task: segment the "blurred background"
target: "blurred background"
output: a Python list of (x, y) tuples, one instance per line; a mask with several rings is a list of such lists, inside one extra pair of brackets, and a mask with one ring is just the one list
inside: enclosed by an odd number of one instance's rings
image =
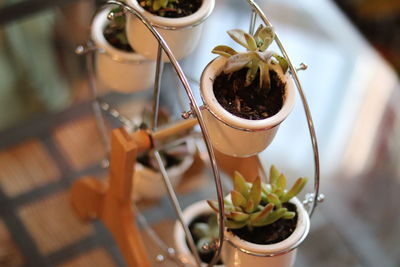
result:
[[(299, 73), (312, 113), (319, 143), (321, 164), (321, 190), (326, 196), (326, 201), (319, 206), (313, 215), (310, 234), (299, 250), (296, 267), (343, 266), (389, 267), (400, 266), (400, 214), (397, 209), (400, 198), (400, 93), (400, 2), (396, 0), (258, 0), (259, 4), (274, 25), (294, 65), (307, 64), (309, 69)], [(92, 102), (84, 56), (75, 55), (74, 48), (89, 41), (90, 25), (95, 9), (104, 2), (87, 0), (0, 0), (0, 266), (125, 266), (124, 261), (110, 235), (100, 222), (85, 224), (77, 219), (68, 202), (68, 189), (73, 181), (84, 175), (95, 175), (103, 180), (108, 174), (99, 162), (107, 155), (92, 112)], [(198, 98), (197, 82), (204, 67), (214, 57), (209, 51), (218, 44), (234, 45), (224, 31), (234, 28), (248, 29), (251, 11), (244, 0), (217, 0), (214, 12), (205, 23), (203, 37), (194, 53), (180, 62)], [(306, 122), (299, 97), (293, 113), (282, 126), (274, 143), (259, 156), (267, 168), (274, 163), (293, 179), (299, 176), (313, 177), (313, 160)], [(139, 202), (138, 206), (155, 230), (168, 244), (172, 238), (168, 235), (175, 219), (171, 206), (164, 198), (158, 201)], [(99, 83), (98, 89), (102, 97), (129, 118), (134, 117), (138, 106), (151, 99), (151, 90), (138, 94), (120, 94)], [(196, 200), (213, 196), (211, 181), (205, 171), (187, 178), (176, 189), (183, 207)], [(180, 110), (173, 88), (181, 89), (172, 68), (167, 63), (162, 80), (162, 100), (178, 117)], [(149, 252), (153, 256), (158, 253), (156, 245), (146, 240)], [(119, 125), (110, 117), (108, 122), (111, 127)], [(312, 190), (311, 182), (307, 191)]]

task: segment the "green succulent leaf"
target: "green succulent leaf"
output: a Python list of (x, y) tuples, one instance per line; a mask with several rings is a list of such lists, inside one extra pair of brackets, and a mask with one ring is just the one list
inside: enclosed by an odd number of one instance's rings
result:
[(248, 212), (253, 212), (256, 207), (257, 209), (257, 207), (261, 200), (261, 179), (259, 175), (253, 182), (253, 183), (252, 187), (248, 196), (248, 203), (251, 202), (252, 204), (252, 208), (246, 206), (246, 210), (248, 207), (250, 211)]
[(249, 34), (248, 33), (244, 33), (245, 41), (246, 39), (247, 46), (249, 50), (253, 51), (257, 50), (257, 46), (256, 42), (253, 37)]
[(273, 56), (278, 62), (281, 68), (283, 73), (286, 73), (289, 67), (287, 60), (283, 57), (276, 54), (273, 55)]
[[(270, 82), (269, 69), (268, 64), (264, 63), (265, 62), (260, 62), (259, 66), (260, 72), (260, 76), (259, 87), (260, 89), (264, 87), (269, 88), (270, 86)], [(275, 186), (275, 184), (270, 184), (273, 186)]]
[(248, 219), (249, 219), (250, 215), (246, 213), (235, 211), (232, 212), (227, 215), (227, 219), (228, 218), (235, 221), (240, 222), (244, 221)]
[(257, 30), (255, 34), (255, 40), (256, 38), (257, 45), (260, 49), (262, 51), (266, 50), (267, 47), (271, 44), (273, 39), (274, 39), (274, 32), (272, 27), (260, 25)]
[(286, 186), (286, 178), (284, 174), (280, 174), (280, 175), (277, 180), (277, 188), (281, 190), (283, 192), (285, 190)]
[(212, 53), (221, 55), (222, 56), (229, 58), (229, 57), (234, 55), (238, 53), (232, 48), (228, 46), (220, 45), (213, 48)]
[(269, 183), (272, 185), (276, 185), (277, 180), (280, 175), (280, 173), (277, 168), (273, 165), (271, 165), (269, 175)]
[(247, 197), (249, 194), (249, 187), (245, 179), (239, 172), (235, 171), (234, 174), (234, 190), (238, 192), (247, 199)]
[(152, 9), (155, 11), (157, 11), (162, 7), (161, 2), (156, 0), (156, 1), (153, 2)]
[[(207, 200), (207, 203), (210, 207), (212, 209), (216, 212), (218, 213), (219, 211), (219, 206), (217, 201), (215, 201)], [(226, 207), (225, 204), (224, 206)]]
[(268, 202), (273, 204), (278, 208), (282, 207), (281, 206), (281, 201), (277, 195), (273, 193), (269, 193), (271, 194), (267, 194), (267, 198)]
[(245, 206), (244, 211), (247, 213), (252, 213), (253, 211), (257, 206), (258, 205), (254, 205), (254, 202), (250, 199), (249, 198), (246, 204), (246, 208)]
[(227, 32), (228, 34), (233, 40), (241, 45), (246, 48), (249, 49), (246, 39), (245, 34), (247, 33), (240, 29), (232, 29), (234, 30), (230, 30)]
[(228, 58), (227, 62), (226, 62), (224, 70), (224, 73), (231, 73), (239, 70), (245, 67), (253, 58), (254, 57), (253, 52), (249, 52), (245, 53), (242, 53), (236, 54)]
[(268, 184), (262, 183), (262, 191), (266, 196), (266, 194), (271, 193), (271, 188), (270, 184)]
[(239, 207), (239, 206), (244, 208), (246, 205), (247, 201), (245, 197), (239, 192), (235, 190), (232, 190), (231, 192), (231, 196), (232, 202), (234, 206)]
[(247, 221), (238, 222), (230, 220), (226, 220), (225, 224), (226, 226), (227, 227), (231, 229), (239, 229), (243, 227), (247, 224)]
[(209, 225), (206, 223), (198, 222), (200, 223), (196, 223), (193, 228), (193, 233), (199, 238), (201, 238), (208, 235), (210, 230)]
[(295, 212), (288, 211), (284, 213), (282, 217), (284, 219), (292, 219), (294, 218), (296, 214)]
[(274, 211), (270, 212), (266, 218), (255, 223), (252, 225), (258, 227), (268, 225), (273, 223), (281, 218), (287, 210), (286, 208), (281, 208)]
[(246, 87), (250, 85), (254, 80), (256, 76), (258, 69), (259, 69), (258, 60), (254, 59), (251, 62), (250, 67), (247, 72), (246, 75), (245, 85)]
[(303, 177), (304, 178), (298, 178), (294, 184), (288, 192), (284, 194), (281, 198), (282, 203), (286, 202), (288, 201), (299, 193), (304, 187), (307, 182), (308, 179)]
[(268, 203), (262, 210), (251, 215), (250, 220), (250, 224), (253, 225), (261, 221), (266, 219), (268, 215), (272, 210), (274, 208), (274, 204), (270, 203)]
[(262, 40), (262, 45), (258, 48), (262, 51), (265, 51), (270, 45), (273, 41), (275, 37), (275, 34), (272, 27), (266, 26), (260, 32), (260, 37), (263, 41)]

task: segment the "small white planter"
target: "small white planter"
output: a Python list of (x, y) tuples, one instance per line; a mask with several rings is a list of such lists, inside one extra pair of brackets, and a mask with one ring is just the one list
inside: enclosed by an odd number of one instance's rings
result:
[[(154, 25), (156, 25), (156, 29), (165, 40), (171, 49), (177, 60), (181, 59), (190, 54), (196, 48), (202, 32), (202, 22), (212, 11), (215, 4), (215, 0), (204, 0), (200, 8), (194, 14), (180, 18), (166, 18), (152, 14), (141, 7), (137, 1), (138, 0), (127, 0), (128, 5), (129, 5), (137, 10)], [(146, 57), (154, 60), (157, 58), (158, 42), (153, 35), (141, 21), (133, 15), (131, 13), (128, 17), (127, 28), (127, 34), (129, 42), (134, 49)], [(169, 61), (165, 53), (163, 56), (163, 61), (167, 62)], [(163, 29), (160, 27), (168, 28), (170, 29)]]
[[(190, 250), (187, 245), (186, 241), (186, 237), (183, 229), (179, 221), (176, 221), (174, 227), (174, 234), (173, 232), (174, 239), (174, 243), (177, 254), (183, 263), (190, 264), (196, 266), (194, 258)], [(206, 201), (200, 201), (192, 204), (183, 210), (183, 219), (186, 225), (189, 225), (195, 218), (199, 216), (204, 215), (215, 213), (209, 206)], [(202, 267), (206, 267), (208, 265), (203, 262)], [(225, 265), (213, 265), (218, 267), (222, 267)]]
[[(202, 98), (206, 108), (203, 112), (213, 146), (222, 153), (237, 157), (246, 157), (254, 155), (264, 150), (272, 141), (278, 129), (279, 125), (289, 114), (293, 108), (295, 103), (295, 90), (293, 81), (285, 76), (281, 73), (279, 73), (282, 80), (286, 82), (286, 86), (283, 105), (280, 111), (273, 116), (262, 120), (249, 120), (238, 117), (225, 110), (218, 102), (213, 91), (213, 83), (215, 79), (222, 71), (226, 61), (225, 57), (218, 57), (209, 64), (202, 73), (200, 89)], [(239, 129), (247, 129), (252, 131), (245, 131)]]
[[(166, 194), (166, 189), (164, 183), (163, 178), (160, 172), (157, 172), (152, 169), (145, 166), (137, 162), (136, 162), (133, 181), (133, 196), (135, 200), (142, 199), (158, 199), (162, 197)], [(178, 165), (171, 167), (167, 169), (167, 173), (172, 185), (175, 187), (179, 182), (183, 176), (184, 173), (192, 166), (194, 159), (194, 155), (196, 152), (196, 148), (193, 140), (189, 138), (186, 142), (188, 153)]]
[[(310, 222), (308, 214), (301, 203), (297, 198), (293, 198), (290, 202), (296, 205), (297, 209), (298, 219), (295, 231), (286, 239), (278, 243), (267, 245), (261, 245), (248, 242), (238, 237), (231, 232), (225, 230), (225, 239), (230, 241), (224, 243), (222, 250), (222, 258), (226, 267), (240, 267), (244, 266), (259, 267), (290, 267), (294, 265), (296, 254), (296, 249), (293, 250), (285, 254), (269, 257), (263, 257), (250, 255), (240, 251), (236, 246), (246, 251), (255, 253), (259, 255), (275, 254), (279, 254), (297, 244), (308, 234), (310, 226)], [(229, 243), (232, 242), (235, 246)]]
[(96, 74), (99, 80), (105, 85), (110, 88), (123, 93), (130, 93), (145, 90), (153, 85), (156, 65), (155, 61), (149, 60), (137, 53), (133, 52), (127, 52), (113, 47), (105, 38), (103, 32), (108, 23), (107, 15), (111, 9), (105, 9), (98, 13), (94, 18), (91, 29), (91, 37), (97, 47), (96, 56)]

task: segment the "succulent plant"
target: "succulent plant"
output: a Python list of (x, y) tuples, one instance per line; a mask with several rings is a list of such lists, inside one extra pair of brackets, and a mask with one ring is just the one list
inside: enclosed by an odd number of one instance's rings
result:
[(157, 11), (163, 8), (173, 8), (173, 3), (175, 3), (178, 1), (176, 0), (147, 0), (143, 3), (145, 3), (145, 7), (146, 6), (153, 10), (153, 11)]
[(219, 232), (218, 223), (216, 214), (211, 214), (209, 217), (207, 222), (198, 222), (194, 224), (193, 229), (193, 233), (197, 238), (198, 240), (196, 244), (199, 253), (209, 253), (216, 239), (217, 241), (219, 234)]
[(245, 87), (249, 86), (254, 81), (259, 71), (259, 86), (260, 90), (264, 86), (269, 89), (270, 85), (269, 68), (270, 70), (272, 64), (279, 64), (281, 67), (284, 74), (288, 70), (288, 65), (285, 59), (277, 54), (267, 50), (267, 49), (274, 39), (275, 34), (272, 27), (260, 25), (254, 35), (247, 33), (240, 29), (234, 29), (227, 32), (228, 34), (233, 40), (247, 49), (245, 52), (238, 52), (229, 46), (221, 45), (215, 47), (211, 52), (228, 58), (224, 69), (224, 73), (229, 74), (244, 68), (248, 68), (246, 75)]
[(121, 5), (110, 10), (108, 17), (110, 22), (104, 30), (104, 35), (109, 42), (118, 48), (128, 51), (133, 51), (128, 42), (125, 30), (126, 24), (126, 17)]
[[(287, 202), (301, 191), (307, 182), (307, 178), (298, 178), (290, 189), (286, 191), (286, 178), (284, 174), (280, 173), (274, 165), (272, 165), (269, 174), (269, 184), (261, 183), (261, 178), (257, 177), (252, 183), (248, 183), (239, 172), (234, 172), (234, 188), (230, 193), (230, 198), (224, 198), (225, 218), (226, 227), (233, 229), (238, 229), (247, 226), (250, 230), (254, 227), (259, 227), (271, 224), (280, 219), (291, 219), (295, 217), (295, 212), (289, 211), (282, 204)], [(218, 212), (218, 206), (216, 201), (207, 201), (212, 209)]]

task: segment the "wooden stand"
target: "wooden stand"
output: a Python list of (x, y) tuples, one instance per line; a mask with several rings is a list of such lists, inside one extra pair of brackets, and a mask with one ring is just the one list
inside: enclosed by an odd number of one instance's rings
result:
[[(99, 180), (93, 177), (84, 177), (78, 180), (72, 185), (71, 192), (71, 202), (79, 217), (84, 220), (100, 219), (112, 234), (122, 253), (128, 266), (135, 267), (150, 267), (151, 265), (139, 230), (136, 224), (135, 215), (131, 206), (133, 187), (133, 176), (137, 153), (152, 148), (152, 142), (156, 142), (173, 134), (179, 132), (186, 130), (194, 126), (198, 121), (191, 119), (176, 124), (172, 127), (158, 131), (151, 136), (147, 133), (141, 130), (130, 135), (122, 128), (113, 130), (111, 134), (111, 149), (109, 175), (109, 181), (108, 186), (103, 183)], [(238, 159), (216, 152), (218, 164), (227, 174), (232, 175), (234, 170), (238, 170), (247, 177), (255, 178), (259, 170), (259, 162), (258, 157), (253, 157), (246, 159)]]
[(71, 198), (72, 204), (80, 218), (84, 220), (99, 218), (106, 226), (112, 234), (120, 249), (128, 266), (143, 267), (150, 267), (151, 265), (142, 239), (135, 220), (135, 215), (131, 207), (133, 175), (137, 152), (151, 148), (151, 141), (149, 135), (142, 131), (138, 131), (130, 136), (124, 129), (120, 128), (112, 131), (109, 177), (109, 184), (107, 187), (94, 177), (84, 177), (76, 181), (71, 188)]

